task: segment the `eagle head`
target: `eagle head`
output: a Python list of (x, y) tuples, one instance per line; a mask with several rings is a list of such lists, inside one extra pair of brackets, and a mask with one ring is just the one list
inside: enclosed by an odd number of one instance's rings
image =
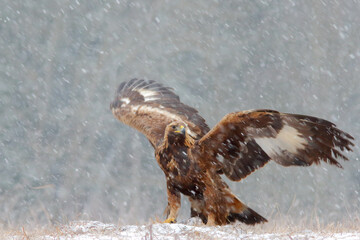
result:
[(186, 134), (186, 130), (183, 124), (179, 123), (175, 123), (177, 122), (169, 124), (167, 128), (168, 128), (168, 133), (173, 133), (175, 135), (184, 135)]
[(166, 128), (165, 133), (165, 137), (169, 144), (170, 142), (171, 146), (173, 144), (184, 144), (184, 143), (186, 136), (186, 129), (184, 125), (184, 124), (176, 122), (172, 122), (174, 123), (170, 123)]

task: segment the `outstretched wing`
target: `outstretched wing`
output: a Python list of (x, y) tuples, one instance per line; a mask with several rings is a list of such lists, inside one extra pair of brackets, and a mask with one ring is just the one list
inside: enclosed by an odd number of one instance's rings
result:
[(314, 117), (309, 116), (281, 113), (271, 110), (254, 110), (252, 111), (245, 111), (228, 114), (212, 129), (204, 136), (197, 143), (203, 153), (203, 156), (207, 155), (207, 158), (216, 159), (215, 165), (228, 177), (232, 180), (239, 181), (258, 168), (263, 166), (271, 159), (284, 166), (298, 165), (303, 166), (308, 166), (314, 163), (318, 164), (322, 161), (341, 167), (340, 163), (335, 158), (347, 159), (342, 153), (345, 149), (351, 151), (353, 137), (337, 128), (334, 124), (328, 121)]
[(195, 139), (199, 139), (209, 131), (209, 128), (202, 117), (198, 113), (195, 109), (181, 103), (179, 97), (173, 92), (171, 88), (165, 87), (161, 84), (151, 80), (147, 81), (143, 80), (134, 79), (120, 84), (115, 95), (115, 98), (110, 107), (113, 113), (117, 119), (143, 133), (150, 141), (154, 148), (161, 142), (164, 136), (165, 129), (168, 124), (174, 121), (180, 122), (186, 125), (188, 135)]

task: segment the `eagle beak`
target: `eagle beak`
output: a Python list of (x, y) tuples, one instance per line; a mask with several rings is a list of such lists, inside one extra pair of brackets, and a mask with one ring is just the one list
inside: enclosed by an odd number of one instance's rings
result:
[(178, 130), (175, 131), (175, 133), (180, 133), (185, 134), (185, 128), (182, 124), (179, 128), (178, 126)]

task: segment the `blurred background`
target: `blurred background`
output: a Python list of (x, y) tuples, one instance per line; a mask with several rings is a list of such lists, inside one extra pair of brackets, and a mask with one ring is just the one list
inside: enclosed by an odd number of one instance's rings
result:
[[(360, 1), (208, 1), (129, 1), (125, 0), (107, 1), (63, 1), (15, 1), (5, 0), (0, 3), (0, 226), (39, 225), (65, 223), (76, 220), (95, 220), (118, 224), (144, 224), (156, 219), (164, 219), (162, 214), (167, 202), (164, 176), (154, 158), (154, 151), (144, 136), (116, 120), (108, 107), (120, 82), (135, 78), (153, 79), (173, 88), (183, 102), (198, 109), (211, 127), (227, 113), (246, 109), (267, 108), (288, 112), (318, 116), (332, 121), (356, 138), (354, 152), (347, 155), (351, 161), (343, 162), (344, 170), (323, 164), (319, 166), (285, 168), (272, 162), (240, 182), (230, 184), (231, 188), (244, 202), (272, 222), (281, 217), (293, 223), (306, 219), (311, 224), (329, 224), (359, 219), (360, 205), (360, 120)], [(187, 199), (183, 198), (180, 221), (188, 218), (190, 210)]]

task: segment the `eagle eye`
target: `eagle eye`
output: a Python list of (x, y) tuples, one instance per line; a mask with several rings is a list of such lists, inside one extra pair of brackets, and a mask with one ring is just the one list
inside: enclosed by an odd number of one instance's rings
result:
[(174, 125), (173, 124), (172, 129), (176, 129), (176, 126)]

